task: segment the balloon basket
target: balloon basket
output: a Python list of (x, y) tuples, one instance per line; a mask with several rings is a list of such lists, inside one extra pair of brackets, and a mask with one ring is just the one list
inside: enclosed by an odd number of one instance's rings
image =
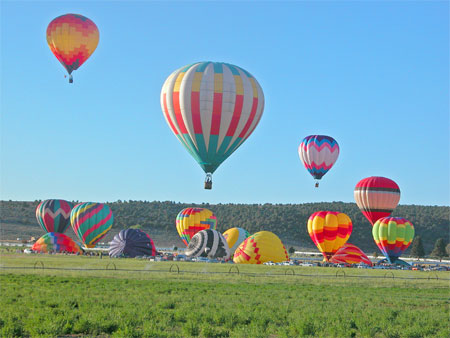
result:
[(69, 83), (73, 83), (73, 76), (71, 75), (69, 75)]
[(319, 182), (316, 182), (315, 184), (315, 188), (318, 188), (319, 186)]
[(204, 189), (209, 190), (213, 189), (212, 188), (212, 176), (209, 172), (206, 176), (204, 184)]

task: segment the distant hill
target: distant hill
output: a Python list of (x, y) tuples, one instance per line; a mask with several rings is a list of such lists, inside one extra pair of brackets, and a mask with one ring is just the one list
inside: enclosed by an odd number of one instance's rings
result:
[[(108, 203), (115, 215), (113, 228), (103, 241), (108, 243), (119, 230), (133, 226), (137, 226), (150, 234), (158, 247), (185, 246), (179, 238), (175, 228), (175, 220), (178, 212), (184, 208), (192, 206), (208, 208), (214, 212), (218, 219), (218, 230), (222, 232), (231, 227), (240, 226), (252, 233), (262, 230), (272, 231), (280, 237), (287, 247), (293, 246), (298, 249), (316, 250), (307, 232), (306, 226), (308, 217), (315, 211), (324, 210), (338, 211), (346, 213), (353, 221), (353, 232), (349, 241), (370, 254), (378, 250), (373, 240), (371, 232), (371, 225), (362, 214), (355, 203), (332, 202), (328, 203), (282, 204), (191, 204), (170, 202), (125, 201), (120, 201)], [(430, 253), (434, 246), (435, 241), (439, 238), (448, 239), (450, 222), (450, 208), (442, 206), (399, 205), (391, 215), (406, 218), (412, 222), (415, 227), (416, 234), (422, 237), (426, 253)], [(0, 201), (0, 239), (30, 238), (30, 236), (41, 237), (43, 232), (35, 220), (35, 208), (40, 201), (29, 202), (17, 201)], [(73, 231), (69, 228), (66, 233), (75, 239)]]

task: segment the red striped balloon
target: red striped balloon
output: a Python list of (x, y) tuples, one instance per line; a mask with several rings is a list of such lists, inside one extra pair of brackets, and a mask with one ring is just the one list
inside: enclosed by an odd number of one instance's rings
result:
[(218, 62), (199, 62), (178, 69), (169, 76), (162, 87), (161, 96), (161, 107), (165, 118), (171, 130), (186, 149), (194, 158), (206, 173), (212, 174), (226, 158), (230, 156), (252, 133), (258, 124), (262, 115), (264, 107), (264, 97), (262, 89), (254, 77), (242, 68), (229, 64)]
[(354, 245), (349, 243), (346, 243), (331, 257), (330, 262), (338, 264), (341, 263), (354, 264), (358, 264), (363, 263), (372, 267), (372, 263), (365, 253), (361, 249)]
[(372, 225), (380, 218), (389, 216), (396, 207), (400, 199), (400, 190), (398, 185), (393, 180), (383, 177), (368, 177), (358, 182), (354, 191), (354, 198), (359, 208)]

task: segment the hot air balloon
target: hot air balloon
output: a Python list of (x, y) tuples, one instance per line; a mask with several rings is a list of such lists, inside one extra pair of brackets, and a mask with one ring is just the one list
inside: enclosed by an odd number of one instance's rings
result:
[(234, 227), (227, 230), (223, 233), (223, 235), (227, 242), (230, 248), (231, 254), (233, 254), (239, 245), (250, 235), (248, 231), (244, 229), (238, 227)]
[(271, 261), (276, 263), (279, 262), (289, 261), (289, 257), (284, 245), (278, 237), (274, 233), (267, 231), (261, 231), (252, 235), (246, 239), (241, 244), (235, 251), (233, 261), (239, 264), (262, 264)]
[(187, 150), (195, 159), (207, 175), (205, 182), (205, 189), (212, 189), (212, 175), (222, 162), (232, 154), (250, 135), (254, 130), (259, 122), (264, 108), (264, 96), (261, 87), (253, 76), (241, 68), (230, 64), (218, 62), (198, 62), (179, 69), (172, 73), (164, 83), (161, 93), (161, 107), (165, 118), (172, 131)]
[(372, 266), (372, 262), (370, 260), (362, 250), (356, 246), (350, 243), (346, 243), (339, 249), (336, 252), (329, 261), (336, 264), (342, 263), (353, 264), (358, 264), (363, 263), (367, 265)]
[(230, 250), (228, 246), (227, 242), (221, 233), (215, 230), (209, 229), (200, 231), (193, 236), (185, 252), (188, 257), (207, 257), (211, 259), (217, 258), (226, 260), (230, 258)]
[(72, 72), (80, 67), (91, 55), (95, 50), (99, 41), (99, 32), (97, 27), (93, 21), (79, 14), (65, 14), (52, 20), (48, 26), (46, 34), (48, 44), (52, 52), (65, 68), (69, 75), (69, 83), (73, 82)]
[(372, 231), (373, 237), (377, 246), (385, 256), (389, 263), (393, 263), (404, 262), (399, 260), (399, 256), (409, 247), (414, 237), (415, 232), (413, 224), (409, 221), (403, 218), (393, 217), (384, 217), (377, 220), (373, 226)]
[(87, 202), (85, 203), (80, 203), (73, 208), (70, 217), (71, 225), (75, 233), (83, 244), (89, 248), (93, 248), (106, 234), (112, 227), (114, 218), (111, 209), (106, 205), (101, 203)]
[(109, 252), (109, 257), (128, 257), (132, 258), (138, 256), (155, 256), (157, 252), (153, 241), (149, 235), (143, 231), (138, 229), (125, 229), (127, 230), (122, 230), (116, 235), (110, 243)]
[(304, 138), (298, 149), (299, 156), (305, 167), (313, 177), (317, 180), (315, 186), (318, 187), (319, 185), (318, 181), (328, 172), (337, 160), (339, 153), (339, 145), (332, 137), (321, 135), (311, 135)]
[(217, 223), (217, 219), (213, 212), (207, 209), (201, 208), (185, 208), (177, 214), (176, 223), (176, 227), (179, 235), (186, 246), (188, 245), (192, 237), (198, 232), (202, 230), (209, 229), (216, 229)]
[(67, 201), (58, 199), (51, 199), (49, 200), (45, 200), (40, 203), (39, 204), (36, 209), (36, 218), (38, 222), (42, 229), (46, 232), (51, 232), (64, 233), (68, 227), (70, 223), (70, 214), (73, 204)]
[(346, 214), (332, 211), (319, 211), (314, 213), (309, 217), (307, 225), (308, 232), (312, 240), (324, 257), (324, 261), (328, 261), (334, 253), (346, 243), (352, 231), (352, 223), (350, 218)]
[(366, 218), (369, 220), (372, 225), (380, 218), (389, 216), (396, 207), (400, 199), (400, 190), (398, 185), (393, 181), (384, 177), (368, 177), (358, 182), (354, 191), (354, 197), (358, 206)]
[(44, 235), (35, 242), (31, 249), (34, 251), (44, 253), (53, 252), (57, 252), (59, 253), (63, 252), (74, 253), (82, 253), (82, 251), (78, 245), (69, 237), (61, 233), (49, 232)]

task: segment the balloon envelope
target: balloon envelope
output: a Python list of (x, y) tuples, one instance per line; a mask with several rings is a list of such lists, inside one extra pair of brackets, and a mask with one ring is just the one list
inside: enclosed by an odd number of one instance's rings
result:
[(354, 245), (349, 243), (345, 243), (340, 249), (339, 248), (329, 261), (336, 264), (341, 263), (354, 264), (358, 264), (363, 263), (372, 267), (372, 263), (365, 253), (361, 249)]
[(208, 229), (197, 232), (192, 238), (185, 252), (188, 257), (201, 257), (218, 258), (226, 260), (230, 258), (230, 250), (227, 243), (225, 239), (221, 233), (215, 230), (211, 229)]
[(33, 251), (45, 253), (51, 252), (55, 252), (62, 253), (60, 252), (77, 253), (82, 253), (81, 248), (69, 237), (61, 233), (57, 233), (51, 232), (44, 235), (37, 240), (32, 247)]
[(373, 238), (378, 247), (388, 260), (393, 264), (399, 257), (410, 245), (414, 237), (415, 232), (413, 224), (409, 221), (403, 218), (393, 217), (383, 217), (376, 221), (372, 229)]
[(246, 239), (244, 241), (235, 251), (233, 261), (240, 264), (262, 264), (270, 261), (275, 262), (280, 262), (289, 261), (289, 257), (285, 248), (282, 242), (274, 233), (267, 231), (261, 231), (252, 235)]
[(389, 216), (396, 207), (400, 199), (400, 190), (398, 185), (393, 181), (384, 177), (368, 177), (358, 182), (354, 191), (354, 197), (357, 204), (361, 211), (372, 225), (380, 218)]
[(299, 147), (298, 150), (299, 155), (305, 167), (315, 179), (320, 180), (331, 168), (335, 163), (339, 155), (339, 145), (332, 137), (323, 135), (311, 135), (304, 138)]
[(162, 87), (161, 96), (161, 107), (165, 118), (172, 131), (187, 150), (194, 158), (206, 173), (213, 173), (223, 161), (233, 153), (250, 135), (256, 127), (262, 115), (264, 107), (264, 97), (262, 89), (254, 77), (244, 70), (234, 65), (218, 62), (198, 62), (178, 69), (169, 76)]
[(110, 243), (109, 252), (109, 256), (114, 257), (119, 257), (123, 256), (132, 258), (138, 256), (154, 256), (157, 254), (155, 246), (153, 241), (149, 235), (143, 231), (138, 229), (128, 229), (124, 230), (120, 230), (119, 234), (115, 235), (113, 239)]
[(81, 242), (83, 242), (86, 247), (93, 248), (107, 233), (112, 227), (114, 218), (111, 209), (106, 205), (101, 203), (87, 202), (85, 203), (81, 203), (75, 206), (72, 210), (70, 218), (72, 228), (77, 235)]
[(70, 214), (73, 204), (67, 201), (59, 199), (51, 199), (40, 202), (36, 209), (36, 218), (38, 222), (42, 229), (46, 232), (53, 232), (64, 233), (68, 227), (70, 223)]
[(79, 14), (66, 14), (53, 19), (48, 26), (46, 34), (48, 44), (52, 52), (65, 68), (69, 74), (80, 67), (90, 56), (95, 50), (99, 41), (99, 32), (97, 27), (93, 21)]
[(242, 228), (236, 227), (226, 230), (223, 234), (223, 235), (227, 242), (230, 248), (231, 254), (233, 254), (239, 245), (250, 235), (248, 231)]
[(185, 245), (187, 246), (194, 235), (198, 232), (202, 230), (209, 229), (216, 229), (217, 223), (217, 219), (213, 212), (207, 209), (203, 208), (184, 208), (177, 216), (176, 221), (176, 225), (177, 231)]
[(319, 211), (314, 213), (309, 217), (307, 225), (308, 232), (314, 243), (327, 261), (328, 261), (335, 252), (346, 243), (352, 231), (352, 223), (350, 218), (346, 214), (332, 211)]

